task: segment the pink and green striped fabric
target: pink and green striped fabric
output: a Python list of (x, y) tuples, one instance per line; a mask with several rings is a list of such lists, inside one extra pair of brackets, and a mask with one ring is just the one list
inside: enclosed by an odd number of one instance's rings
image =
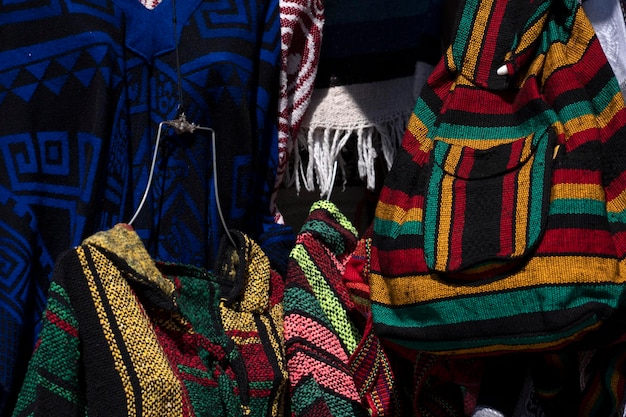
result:
[(361, 288), (354, 280), (349, 282), (344, 276), (358, 246), (357, 233), (354, 227), (332, 202), (321, 201), (314, 203), (291, 252), (285, 284), (284, 306), (285, 312), (284, 324), (285, 346), (292, 404), (292, 417), (377, 417), (401, 415), (397, 390), (391, 367), (382, 345), (373, 332), (371, 318), (364, 314), (365, 307), (354, 302), (353, 295), (363, 295), (354, 287)]

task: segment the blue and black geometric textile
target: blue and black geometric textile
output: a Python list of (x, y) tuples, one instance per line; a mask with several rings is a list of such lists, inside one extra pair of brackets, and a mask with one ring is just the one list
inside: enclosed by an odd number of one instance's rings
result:
[[(158, 123), (176, 118), (179, 107), (175, 42), (178, 38), (183, 109), (189, 121), (215, 130), (217, 141), (217, 165), (221, 205), (229, 226), (256, 238), (268, 233), (283, 241), (292, 235), (278, 232), (268, 209), (277, 164), (276, 103), (280, 43), (278, 0), (209, 0), (163, 1), (151, 11), (135, 0), (0, 0), (0, 414), (10, 408), (35, 340), (53, 265), (58, 255), (94, 233), (130, 220), (146, 187)], [(211, 268), (222, 231), (216, 208), (210, 137), (197, 133), (177, 135), (170, 131), (162, 143), (149, 198), (134, 226), (153, 258)]]

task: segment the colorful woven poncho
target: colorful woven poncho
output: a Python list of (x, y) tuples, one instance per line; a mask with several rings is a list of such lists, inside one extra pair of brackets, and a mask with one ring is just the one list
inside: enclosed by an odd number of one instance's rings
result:
[(55, 269), (42, 331), (14, 412), (14, 416), (219, 416), (280, 416), (286, 413), (287, 376), (285, 369), (282, 333), (282, 278), (270, 270), (269, 261), (257, 245), (243, 234), (235, 233), (238, 251), (223, 249), (220, 273), (215, 274), (193, 266), (169, 263), (154, 264), (136, 233), (123, 224), (90, 237), (80, 246), (63, 254)]
[[(291, 253), (285, 285), (284, 320), (287, 366), (291, 388), (292, 416), (311, 417), (395, 416), (400, 412), (394, 378), (386, 355), (380, 342), (372, 330), (371, 316), (362, 313), (367, 311), (367, 290), (365, 280), (344, 277), (349, 263), (365, 262), (366, 254), (363, 245), (358, 245), (356, 230), (332, 202), (320, 201), (313, 205), (306, 221), (297, 237), (296, 245)], [(358, 246), (358, 257), (352, 257)], [(356, 272), (353, 264), (349, 271)]]

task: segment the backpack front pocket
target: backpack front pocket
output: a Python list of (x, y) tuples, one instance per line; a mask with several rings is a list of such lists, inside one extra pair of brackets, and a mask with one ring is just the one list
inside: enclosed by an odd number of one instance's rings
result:
[(424, 207), (424, 253), (427, 266), (432, 271), (465, 280), (478, 280), (499, 275), (519, 266), (540, 241), (547, 217), (550, 197), (551, 169), (555, 139), (554, 131), (550, 128), (518, 139), (497, 141), (495, 145), (482, 150), (470, 146), (453, 144), (435, 137), (430, 159), (424, 174), (428, 176)]

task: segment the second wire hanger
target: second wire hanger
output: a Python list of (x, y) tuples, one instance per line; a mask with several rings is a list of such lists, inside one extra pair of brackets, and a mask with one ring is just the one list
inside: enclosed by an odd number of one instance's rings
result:
[(184, 112), (181, 112), (175, 119), (163, 121), (159, 124), (147, 182), (142, 198), (134, 214), (128, 223), (130, 226), (136, 220), (142, 209), (149, 195), (156, 165), (157, 158), (161, 140), (162, 132), (167, 128), (173, 128), (176, 134), (193, 133), (196, 131), (204, 131), (209, 133), (211, 142), (212, 154), (213, 183), (214, 185), (216, 205), (221, 224), (231, 244), (235, 247), (237, 246), (230, 232), (222, 210), (219, 195), (218, 179), (217, 175), (216, 138), (215, 131), (211, 128), (200, 126), (187, 120)]

